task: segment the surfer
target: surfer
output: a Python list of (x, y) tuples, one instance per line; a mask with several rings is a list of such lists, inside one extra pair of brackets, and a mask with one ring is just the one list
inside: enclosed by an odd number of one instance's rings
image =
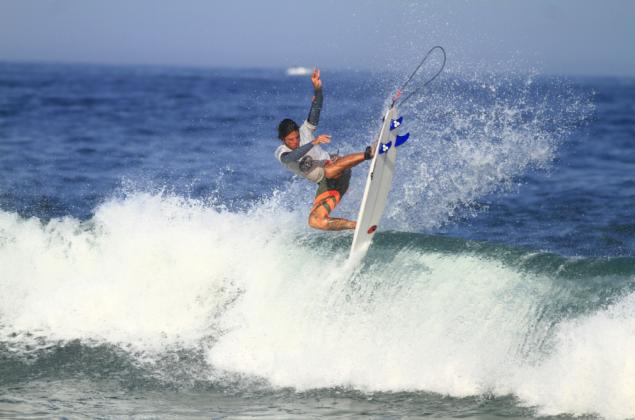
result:
[(330, 142), (331, 135), (321, 135), (316, 138), (315, 131), (318, 123), (323, 101), (323, 95), (321, 87), (320, 71), (314, 68), (311, 79), (314, 86), (314, 95), (310, 112), (307, 119), (300, 127), (291, 119), (285, 119), (278, 125), (278, 137), (284, 143), (275, 151), (275, 156), (282, 165), (293, 173), (318, 185), (315, 201), (309, 217), (309, 225), (313, 228), (332, 231), (350, 229), (355, 229), (356, 222), (340, 218), (332, 218), (328, 215), (336, 206), (347, 191), (351, 176), (351, 169), (365, 160), (373, 159), (375, 148), (367, 147), (365, 152), (348, 155), (341, 158), (330, 155), (319, 146)]

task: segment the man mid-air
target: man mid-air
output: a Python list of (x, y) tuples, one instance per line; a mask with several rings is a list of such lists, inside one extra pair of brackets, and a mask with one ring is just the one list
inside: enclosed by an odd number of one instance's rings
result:
[(284, 119), (278, 126), (279, 139), (284, 143), (275, 151), (275, 156), (283, 166), (298, 176), (318, 184), (315, 201), (309, 217), (309, 225), (313, 228), (332, 231), (350, 229), (355, 229), (356, 222), (338, 218), (330, 218), (329, 214), (336, 206), (347, 191), (351, 175), (351, 168), (366, 160), (372, 159), (374, 155), (374, 148), (368, 147), (364, 153), (351, 154), (340, 158), (332, 157), (320, 147), (320, 144), (330, 143), (330, 135), (321, 135), (315, 138), (315, 130), (318, 124), (323, 101), (321, 86), (320, 71), (315, 69), (311, 78), (315, 90), (311, 109), (308, 118), (300, 128), (292, 119)]

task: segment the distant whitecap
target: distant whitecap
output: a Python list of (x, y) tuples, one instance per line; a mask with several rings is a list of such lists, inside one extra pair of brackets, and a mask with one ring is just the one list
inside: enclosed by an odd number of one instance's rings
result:
[(291, 76), (297, 76), (310, 75), (312, 74), (312, 70), (311, 68), (301, 67), (291, 67), (286, 70), (286, 75)]

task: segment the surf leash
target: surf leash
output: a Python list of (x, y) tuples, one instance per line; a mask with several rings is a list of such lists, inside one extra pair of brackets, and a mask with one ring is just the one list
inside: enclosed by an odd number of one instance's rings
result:
[(397, 99), (408, 84), (421, 67), (431, 53), (436, 49), (440, 49), (443, 54), (443, 63), (441, 67), (437, 73), (430, 79), (422, 85), (417, 88), (398, 104), (397, 107), (398, 108), (407, 100), (416, 93), (424, 87), (431, 82), (443, 71), (446, 61), (446, 54), (443, 48), (439, 46), (435, 46), (428, 52), (412, 74), (403, 86), (399, 91), (393, 100), (391, 108), (393, 108)]

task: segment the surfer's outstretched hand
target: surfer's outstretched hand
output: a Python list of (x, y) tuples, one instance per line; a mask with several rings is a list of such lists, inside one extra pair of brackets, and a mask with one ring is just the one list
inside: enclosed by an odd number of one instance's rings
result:
[(321, 135), (311, 142), (315, 146), (320, 145), (318, 144), (330, 143), (330, 135)]
[(314, 68), (313, 74), (311, 78), (313, 84), (316, 91), (317, 90), (321, 88), (320, 70), (316, 70), (316, 68)]

